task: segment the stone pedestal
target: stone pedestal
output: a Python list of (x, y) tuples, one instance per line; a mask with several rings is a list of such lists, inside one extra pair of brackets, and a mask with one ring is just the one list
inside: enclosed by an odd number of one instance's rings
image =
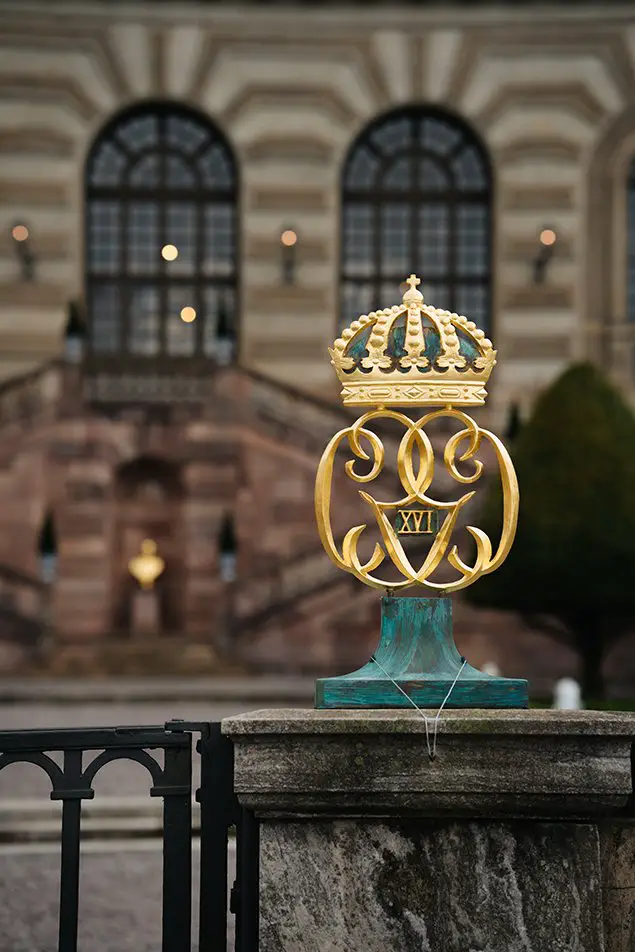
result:
[(134, 635), (141, 638), (159, 635), (160, 628), (160, 609), (158, 597), (156, 591), (139, 589), (134, 592), (132, 600), (132, 630)]
[(634, 715), (574, 711), (450, 711), (440, 718), (436, 760), (428, 758), (424, 721), (416, 711), (273, 711), (256, 712), (225, 720), (223, 730), (235, 743), (235, 787), (241, 802), (261, 819), (260, 872), (260, 952), (577, 952), (634, 952), (635, 940), (635, 839), (630, 822), (631, 738), (635, 733)]

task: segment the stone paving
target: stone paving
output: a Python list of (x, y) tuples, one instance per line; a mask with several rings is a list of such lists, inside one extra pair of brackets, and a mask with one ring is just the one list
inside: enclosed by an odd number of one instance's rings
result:
[[(161, 952), (161, 841), (141, 843), (93, 843), (82, 853), (78, 949), (88, 952)], [(18, 848), (0, 848), (0, 951), (5, 952), (57, 952), (59, 885), (59, 854), (52, 845), (33, 852)], [(198, 848), (193, 859), (193, 929), (192, 952), (198, 952)], [(228, 950), (233, 948), (233, 917), (228, 915)], [(231, 884), (234, 876), (234, 860), (232, 852), (229, 872)]]

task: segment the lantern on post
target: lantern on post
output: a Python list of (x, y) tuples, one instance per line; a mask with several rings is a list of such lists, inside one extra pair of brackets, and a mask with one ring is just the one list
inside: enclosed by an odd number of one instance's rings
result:
[[(323, 708), (435, 706), (468, 707), (527, 707), (527, 681), (487, 674), (471, 666), (458, 653), (453, 639), (450, 595), (498, 568), (510, 551), (517, 525), (519, 492), (512, 461), (499, 437), (481, 426), (463, 409), (483, 405), (487, 394), (484, 387), (497, 360), (491, 341), (466, 317), (427, 305), (418, 287), (419, 279), (411, 274), (401, 303), (355, 319), (329, 351), (341, 385), (344, 406), (364, 408), (361, 416), (330, 439), (319, 464), (315, 490), (316, 519), (322, 544), (333, 563), (365, 584), (383, 593), (379, 648), (367, 664), (351, 674), (316, 681), (316, 707)], [(374, 526), (375, 540), (364, 557), (359, 547), (371, 533), (366, 523), (349, 528), (341, 542), (336, 542), (331, 523), (331, 501), (337, 452), (342, 448), (350, 457), (343, 468), (347, 477), (366, 488), (358, 490)], [(465, 522), (483, 467), (478, 451), (487, 443), (498, 463), (503, 491), (503, 521), (501, 537), (497, 544), (481, 529)], [(445, 444), (442, 463), (457, 487), (456, 499), (436, 499), (431, 488), (436, 454), (427, 428), (442, 417), (458, 427)], [(396, 423), (402, 434), (397, 447), (397, 470), (402, 494), (386, 502), (377, 484), (385, 467), (385, 448), (375, 424)], [(399, 593), (412, 587), (422, 589), (428, 597), (399, 597)], [(419, 416), (419, 407), (431, 408)]]
[(546, 227), (541, 230), (539, 237), (539, 249), (533, 261), (533, 267), (534, 283), (538, 284), (543, 283), (546, 273), (547, 267), (554, 254), (557, 240), (557, 235), (554, 228)]
[(298, 239), (297, 232), (291, 228), (287, 228), (282, 231), (280, 238), (282, 254), (282, 283), (290, 285), (295, 283), (296, 260), (296, 251)]
[(23, 222), (19, 222), (12, 225), (10, 232), (15, 252), (20, 263), (22, 278), (25, 282), (29, 282), (35, 279), (35, 257), (32, 246), (30, 230), (28, 226)]

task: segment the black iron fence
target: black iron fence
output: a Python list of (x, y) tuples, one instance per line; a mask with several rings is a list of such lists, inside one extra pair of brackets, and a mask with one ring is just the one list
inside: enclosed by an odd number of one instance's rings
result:
[[(235, 916), (235, 952), (258, 952), (258, 824), (252, 814), (240, 808), (233, 790), (233, 744), (221, 734), (219, 723), (172, 721), (161, 727), (152, 726), (107, 728), (11, 731), (0, 732), (0, 769), (17, 762), (36, 764), (48, 774), (51, 782), (51, 800), (62, 800), (61, 863), (58, 952), (77, 952), (80, 873), (81, 801), (95, 798), (92, 785), (100, 769), (115, 760), (128, 759), (146, 767), (152, 779), (150, 796), (163, 799), (163, 848), (162, 939), (161, 952), (192, 952), (192, 776), (193, 734), (200, 735), (194, 750), (200, 755), (201, 781), (195, 796), (200, 805), (200, 903), (198, 952), (225, 952), (227, 944), (228, 897), (230, 914)], [(231, 834), (236, 836), (236, 879), (228, 896), (228, 845)], [(51, 754), (62, 753), (61, 765)], [(163, 752), (163, 764), (154, 754)]]

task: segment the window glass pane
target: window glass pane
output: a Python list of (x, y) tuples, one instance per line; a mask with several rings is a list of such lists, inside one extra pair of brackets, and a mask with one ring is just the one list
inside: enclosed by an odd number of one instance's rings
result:
[(160, 337), (159, 298), (158, 288), (149, 285), (133, 288), (130, 294), (130, 305), (129, 336), (128, 345), (131, 352), (139, 355), (148, 356), (156, 355), (159, 351)]
[(410, 146), (412, 139), (412, 123), (409, 117), (399, 117), (386, 120), (371, 133), (370, 139), (380, 152), (388, 154), (400, 151), (404, 151)]
[(126, 164), (127, 160), (123, 153), (111, 142), (103, 142), (92, 159), (89, 175), (90, 184), (96, 186), (116, 186), (121, 182), (123, 170)]
[(344, 327), (348, 325), (355, 319), (362, 314), (366, 314), (374, 309), (374, 292), (373, 285), (368, 282), (364, 282), (342, 281), (342, 288), (341, 317), (341, 326)]
[(389, 274), (397, 276), (406, 275), (412, 271), (413, 259), (411, 244), (411, 233), (410, 229), (411, 213), (411, 205), (406, 203), (391, 203), (383, 206), (380, 212), (381, 233), (380, 238), (381, 270), (382, 274)]
[(169, 155), (166, 162), (166, 174), (168, 186), (179, 188), (194, 188), (196, 185), (196, 178), (191, 168), (185, 160), (179, 156)]
[(447, 310), (452, 310), (452, 303), (447, 283), (434, 281), (425, 281), (424, 286), (423, 284), (426, 303), (436, 308)]
[[(427, 284), (428, 278), (446, 275), (449, 265), (448, 256), (449, 234), (449, 226), (448, 205), (440, 204), (426, 204), (418, 209), (418, 254), (417, 267), (423, 280)], [(446, 306), (430, 301), (435, 306)]]
[(136, 188), (154, 188), (158, 186), (159, 182), (159, 158), (156, 153), (152, 153), (141, 158), (132, 169), (129, 180), (129, 184)]
[(342, 254), (345, 271), (350, 276), (371, 276), (374, 270), (373, 229), (373, 219), (374, 211), (372, 207), (368, 205), (355, 204), (344, 208), (344, 214)]
[(188, 154), (195, 152), (209, 137), (207, 129), (201, 124), (190, 118), (176, 115), (167, 117), (167, 139), (168, 145)]
[(206, 356), (213, 357), (219, 356), (219, 338), (236, 338), (235, 298), (234, 289), (227, 287), (206, 286), (204, 290), (204, 302), (203, 349)]
[(443, 191), (448, 188), (448, 181), (446, 175), (438, 164), (429, 157), (424, 157), (418, 160), (418, 185), (424, 191)]
[(179, 285), (168, 288), (168, 310), (166, 326), (166, 345), (167, 353), (173, 356), (190, 356), (194, 354), (196, 346), (196, 327), (197, 321), (202, 320), (203, 316), (197, 312), (194, 320), (187, 322), (182, 319), (180, 315), (183, 308), (197, 308), (197, 302), (193, 286)]
[(130, 204), (128, 232), (127, 236), (128, 244), (128, 271), (133, 274), (154, 274), (158, 269), (160, 260), (161, 242), (158, 228), (159, 216), (159, 208), (158, 203), (150, 202), (134, 202)]
[(456, 289), (455, 311), (463, 315), (476, 323), (478, 327), (487, 333), (489, 329), (489, 295), (487, 287), (481, 284), (459, 284)]
[(447, 155), (458, 143), (462, 137), (461, 131), (440, 119), (427, 117), (421, 120), (419, 131), (419, 142), (424, 149), (441, 155)]
[(487, 176), (481, 156), (474, 147), (469, 147), (462, 150), (458, 156), (452, 161), (452, 166), (455, 176), (455, 184), (459, 189), (468, 190), (484, 190), (487, 186)]
[(99, 353), (117, 352), (120, 345), (120, 290), (115, 284), (101, 284), (92, 288), (90, 294), (90, 310), (93, 350)]
[(488, 269), (488, 210), (480, 205), (462, 205), (457, 207), (457, 257), (456, 266), (458, 276), (481, 276), (486, 274)]
[(217, 145), (204, 153), (198, 161), (197, 166), (204, 185), (210, 188), (221, 190), (227, 190), (233, 186), (233, 173), (230, 161), (224, 146)]
[(232, 204), (213, 204), (207, 205), (204, 211), (204, 250), (203, 271), (205, 275), (226, 277), (234, 272), (234, 209)]
[(168, 275), (188, 275), (194, 272), (196, 265), (197, 210), (195, 202), (168, 202), (166, 209), (166, 242), (173, 244), (178, 250), (178, 256), (174, 261), (167, 263), (166, 270)]
[(126, 120), (119, 125), (116, 134), (131, 152), (139, 152), (149, 147), (158, 145), (158, 120), (155, 114), (146, 114)]
[(354, 152), (347, 165), (346, 178), (346, 186), (352, 189), (368, 189), (374, 184), (380, 161), (378, 155), (366, 146), (362, 145), (357, 147)]
[(400, 290), (399, 282), (394, 281), (382, 282), (379, 289), (379, 296), (373, 303), (371, 310), (389, 307), (401, 302), (401, 299), (404, 292)]
[(120, 268), (120, 207), (116, 201), (95, 201), (88, 208), (88, 220), (89, 268), (92, 273), (101, 274), (112, 274), (118, 272)]
[(390, 166), (381, 183), (382, 187), (393, 189), (410, 189), (412, 186), (412, 164), (410, 156), (398, 159)]

